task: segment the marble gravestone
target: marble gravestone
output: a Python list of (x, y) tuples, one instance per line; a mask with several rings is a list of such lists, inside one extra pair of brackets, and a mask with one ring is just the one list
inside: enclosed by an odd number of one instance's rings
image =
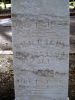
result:
[(68, 82), (69, 62), (69, 17), (68, 0), (12, 0), (12, 26), (13, 38), (13, 42), (14, 62), (14, 75), (15, 95), (15, 100), (67, 100), (68, 94)]

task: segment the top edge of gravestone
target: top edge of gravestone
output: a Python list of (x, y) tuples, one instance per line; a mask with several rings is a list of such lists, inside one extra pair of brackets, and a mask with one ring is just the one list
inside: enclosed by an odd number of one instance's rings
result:
[(50, 16), (50, 15), (63, 17), (67, 16), (65, 17), (69, 16), (68, 1), (69, 0), (63, 0), (65, 1), (61, 0), (13, 0), (11, 1), (12, 5), (13, 6), (14, 4), (14, 7), (12, 7), (12, 11), (11, 9), (12, 14), (17, 14), (32, 15), (36, 16), (41, 15), (46, 15)]

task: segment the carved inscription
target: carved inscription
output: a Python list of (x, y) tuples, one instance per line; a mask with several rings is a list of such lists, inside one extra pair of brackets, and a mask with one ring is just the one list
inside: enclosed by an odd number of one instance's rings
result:
[(36, 46), (37, 45), (44, 47), (49, 46), (50, 47), (54, 46), (59, 48), (63, 48), (68, 47), (68, 45), (61, 41), (57, 41), (59, 40), (55, 41), (46, 39), (47, 40), (37, 39), (36, 41), (34, 40), (30, 41), (32, 40), (22, 41), (20, 42), (22, 43), (18, 43), (14, 46), (17, 47), (19, 46), (20, 49), (22, 46), (27, 47), (32, 45)]

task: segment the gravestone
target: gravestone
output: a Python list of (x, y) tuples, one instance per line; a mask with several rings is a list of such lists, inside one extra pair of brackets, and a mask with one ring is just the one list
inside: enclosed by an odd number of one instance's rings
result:
[(13, 44), (14, 60), (13, 64), (14, 68), (14, 78), (15, 92), (15, 96), (16, 100), (67, 100), (68, 94), (68, 81), (69, 61), (69, 17), (68, 0), (12, 0), (12, 24), (13, 40)]

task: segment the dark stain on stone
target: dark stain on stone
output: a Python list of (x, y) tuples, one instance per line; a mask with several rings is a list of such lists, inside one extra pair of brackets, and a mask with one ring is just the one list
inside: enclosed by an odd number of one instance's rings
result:
[(28, 53), (16, 52), (16, 57), (18, 58), (22, 58), (26, 59), (29, 55)]
[(35, 55), (28, 53), (24, 52), (24, 53), (17, 51), (15, 55), (16, 58), (24, 60), (24, 59), (28, 59), (28, 58), (32, 59), (39, 58), (41, 56), (39, 55)]
[(33, 59), (41, 57), (38, 55), (31, 55), (32, 60)]
[(13, 17), (17, 17), (17, 14), (12, 13), (11, 16)]
[(61, 76), (68, 74), (64, 72), (63, 73), (59, 72), (55, 72), (55, 75), (63, 75)]
[(45, 77), (54, 77), (54, 70), (50, 70), (48, 69), (44, 70), (38, 69), (40, 70), (34, 71), (32, 72), (35, 73), (37, 75)]

